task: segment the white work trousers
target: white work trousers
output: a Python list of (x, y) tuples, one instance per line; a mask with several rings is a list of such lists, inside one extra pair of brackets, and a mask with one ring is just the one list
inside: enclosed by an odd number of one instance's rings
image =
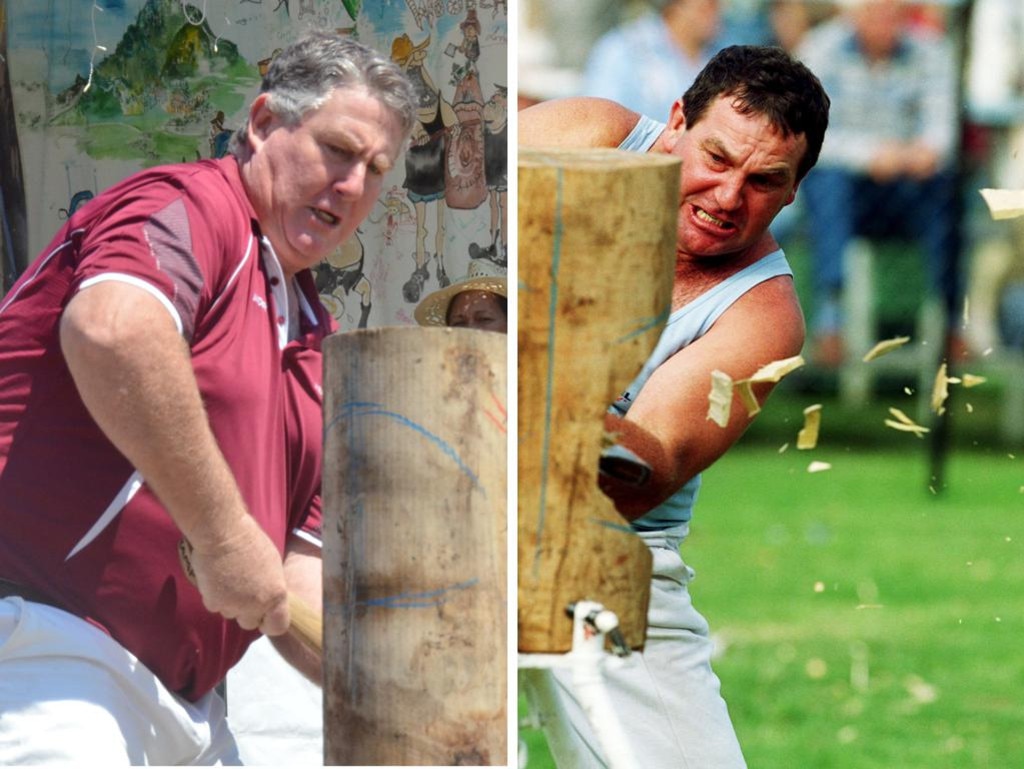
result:
[[(644, 769), (737, 769), (746, 766), (720, 688), (720, 681), (711, 669), (712, 648), (707, 621), (693, 607), (687, 586), (695, 574), (683, 561), (678, 549), (689, 530), (687, 524), (665, 531), (639, 533), (653, 555), (653, 576), (645, 647), (641, 653), (634, 652), (622, 667), (604, 666), (604, 677), (614, 710), (618, 714), (634, 766)], [(571, 671), (565, 668), (546, 670), (523, 669), (521, 677), (532, 712), (539, 718), (558, 766), (567, 769), (608, 768), (593, 729), (573, 691)]]
[(55, 608), (16, 597), (0, 598), (0, 765), (71, 764), (84, 766), (173, 765), (239, 765), (238, 752), (226, 722), (223, 700), (213, 691), (194, 704), (168, 691), (155, 675), (107, 634), (78, 617)]

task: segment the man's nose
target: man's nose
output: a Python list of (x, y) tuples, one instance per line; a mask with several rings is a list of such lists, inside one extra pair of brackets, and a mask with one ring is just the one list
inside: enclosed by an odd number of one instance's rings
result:
[(716, 200), (721, 208), (728, 211), (735, 210), (739, 205), (742, 198), (742, 193), (744, 181), (739, 174), (733, 174), (728, 176), (721, 181), (716, 189)]
[(348, 199), (355, 199), (361, 197), (365, 191), (367, 174), (367, 165), (362, 162), (354, 162), (346, 167), (345, 172), (336, 179), (333, 188), (338, 194)]

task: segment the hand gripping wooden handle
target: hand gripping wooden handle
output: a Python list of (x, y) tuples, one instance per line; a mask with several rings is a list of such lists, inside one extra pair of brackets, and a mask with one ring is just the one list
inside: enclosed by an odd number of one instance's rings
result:
[[(323, 636), (322, 615), (311, 607), (297, 595), (289, 591), (287, 595), (287, 602), (291, 618), (288, 632), (306, 646), (318, 653), (322, 653)], [(178, 545), (179, 559), (184, 572), (191, 583), (196, 585), (196, 577), (191, 562), (192, 545), (188, 540), (183, 538)]]

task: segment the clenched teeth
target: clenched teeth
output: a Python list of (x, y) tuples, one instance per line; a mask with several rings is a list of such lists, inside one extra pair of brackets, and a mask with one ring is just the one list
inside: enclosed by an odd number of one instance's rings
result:
[(728, 223), (715, 217), (702, 209), (697, 208), (696, 213), (697, 217), (721, 227), (725, 227)]

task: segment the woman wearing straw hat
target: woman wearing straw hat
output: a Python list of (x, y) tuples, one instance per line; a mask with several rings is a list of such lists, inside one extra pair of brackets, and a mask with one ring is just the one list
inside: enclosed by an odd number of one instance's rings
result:
[(507, 303), (506, 270), (486, 260), (471, 260), (466, 276), (455, 281), (448, 286), (430, 294), (421, 301), (414, 311), (415, 320), (421, 325), (464, 327), (507, 333)]

